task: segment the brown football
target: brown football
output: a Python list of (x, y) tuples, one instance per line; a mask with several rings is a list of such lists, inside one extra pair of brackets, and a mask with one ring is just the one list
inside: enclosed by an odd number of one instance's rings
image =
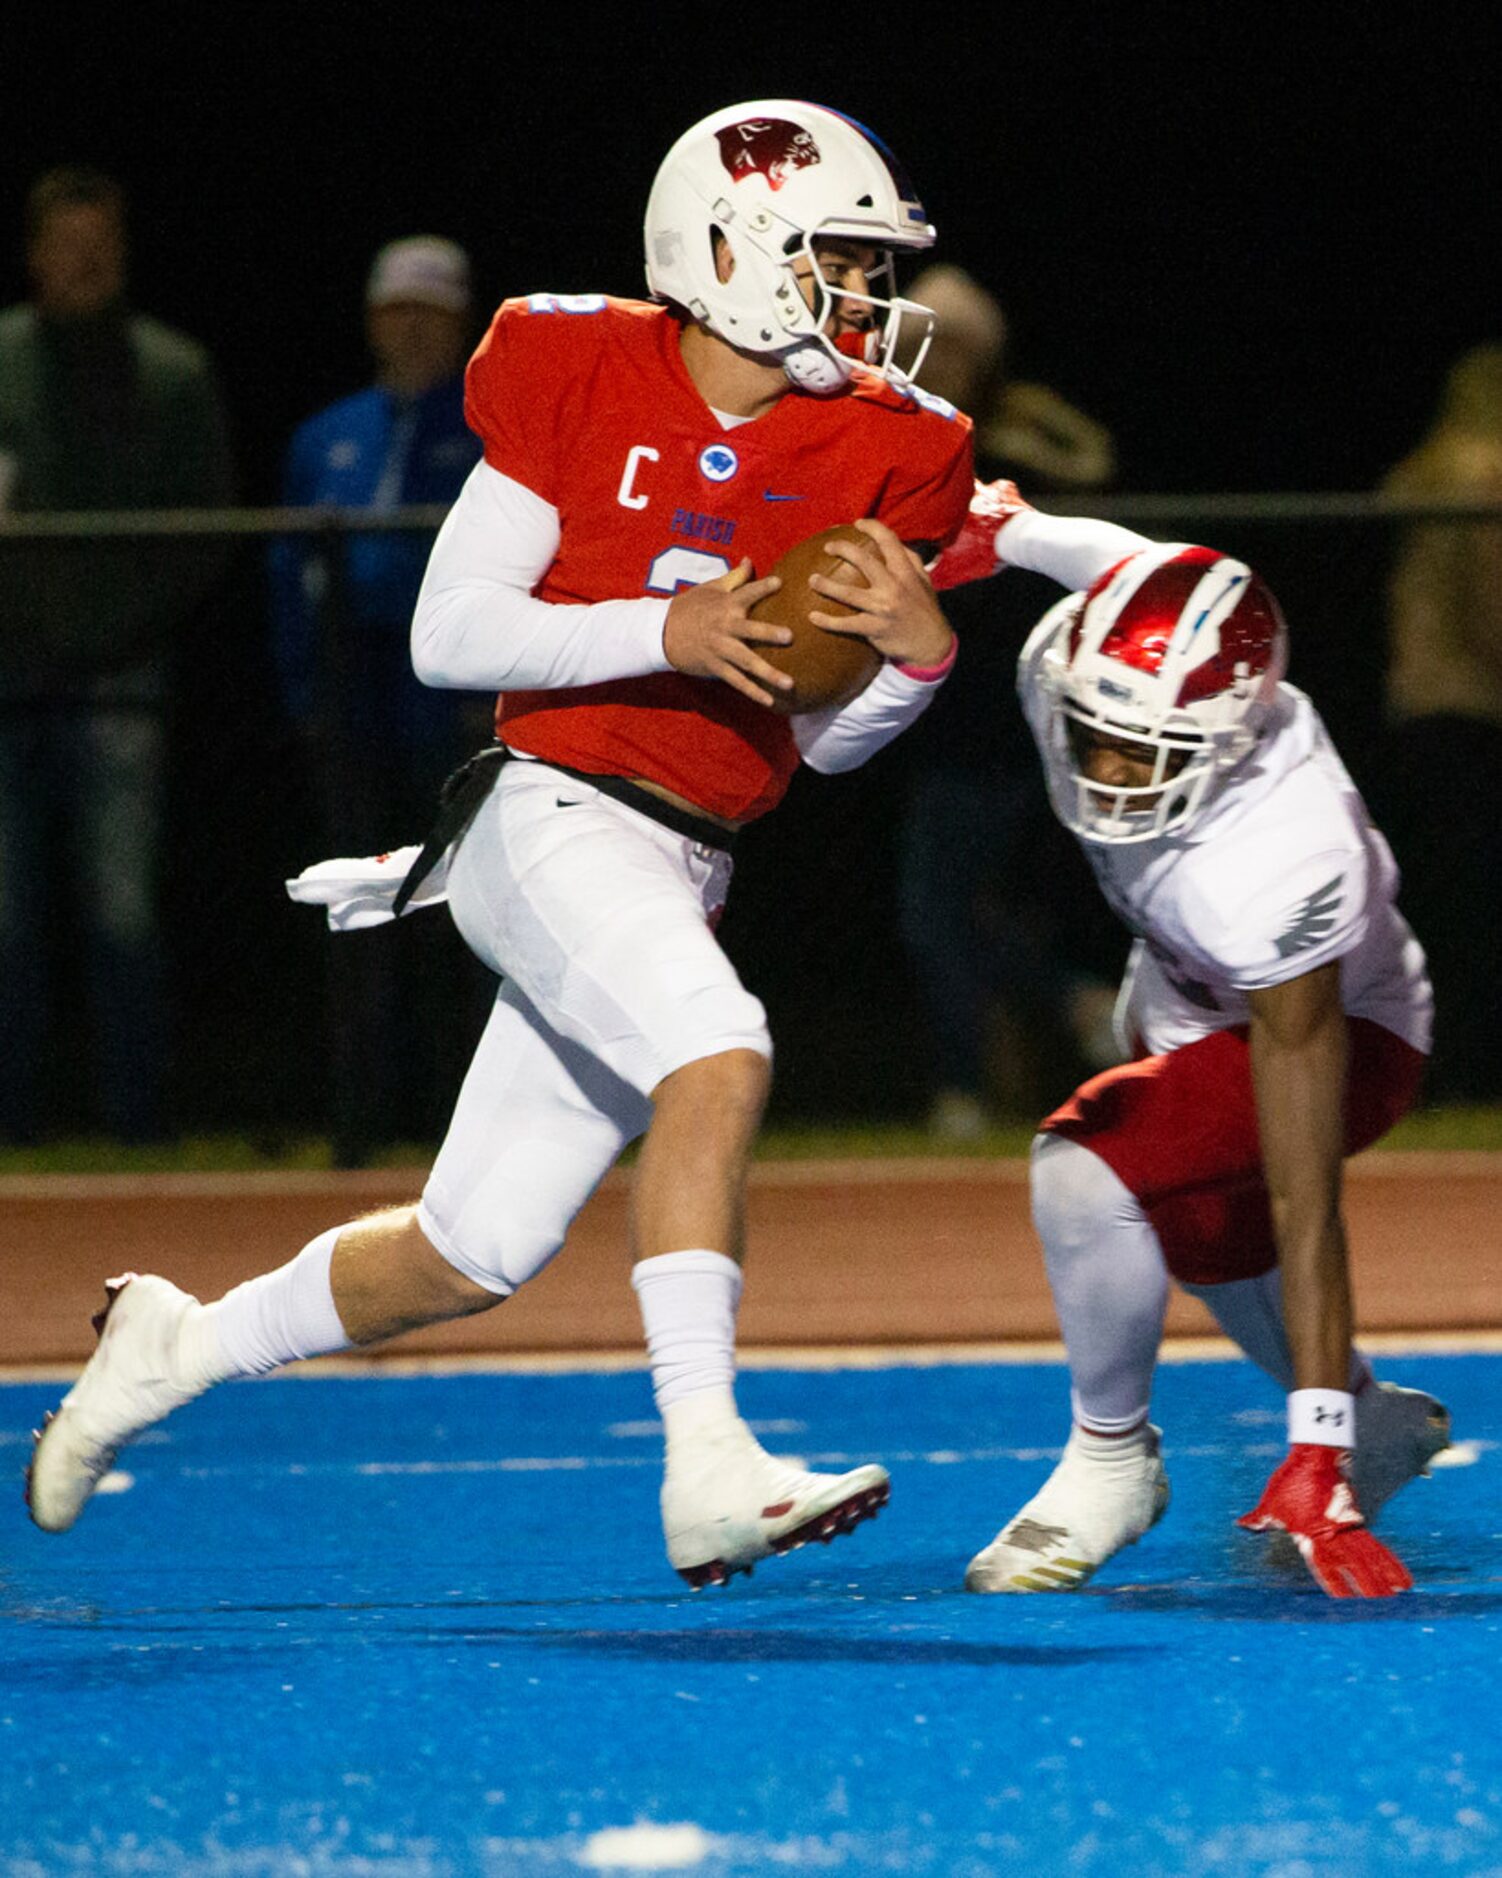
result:
[(846, 703), (863, 691), (882, 664), (881, 656), (866, 640), (832, 633), (808, 621), (809, 610), (818, 610), (840, 618), (856, 611), (808, 587), (812, 573), (864, 587), (867, 582), (850, 564), (828, 553), (826, 543), (838, 539), (867, 544), (870, 538), (851, 525), (841, 525), (818, 532), (789, 549), (769, 571), (781, 577), (781, 588), (752, 607), (750, 618), (791, 628), (794, 639), (788, 646), (757, 645), (756, 651), (770, 664), (795, 679), (794, 690), (775, 699), (774, 709), (785, 715), (831, 708)]

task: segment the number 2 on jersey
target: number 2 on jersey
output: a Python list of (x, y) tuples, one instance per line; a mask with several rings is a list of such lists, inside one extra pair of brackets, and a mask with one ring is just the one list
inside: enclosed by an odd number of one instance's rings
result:
[(725, 556), (680, 545), (675, 545), (658, 554), (652, 562), (646, 580), (646, 592), (662, 595), (673, 595), (685, 588), (715, 579), (731, 571), (732, 564)]

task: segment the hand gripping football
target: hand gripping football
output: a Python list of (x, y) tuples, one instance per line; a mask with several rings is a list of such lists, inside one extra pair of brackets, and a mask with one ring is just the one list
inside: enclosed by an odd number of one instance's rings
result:
[(776, 696), (773, 708), (784, 715), (827, 709), (847, 703), (865, 688), (882, 664), (881, 656), (868, 641), (830, 632), (808, 621), (811, 609), (842, 618), (856, 611), (808, 587), (811, 573), (863, 587), (868, 583), (850, 564), (827, 552), (827, 542), (838, 539), (867, 544), (870, 538), (851, 525), (841, 525), (818, 532), (788, 550), (769, 571), (781, 577), (782, 587), (750, 609), (752, 619), (789, 628), (795, 635), (789, 646), (757, 645), (759, 656), (795, 680), (793, 691)]

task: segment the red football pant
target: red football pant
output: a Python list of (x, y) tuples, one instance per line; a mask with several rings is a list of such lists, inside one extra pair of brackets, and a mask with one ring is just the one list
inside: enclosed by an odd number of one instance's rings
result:
[[(1098, 1155), (1139, 1201), (1158, 1237), (1168, 1269), (1179, 1282), (1206, 1286), (1254, 1277), (1272, 1269), (1278, 1260), (1268, 1193), (1264, 1180), (1246, 1026), (1213, 1034), (1174, 1051), (1113, 1068), (1087, 1082), (1041, 1124), (1041, 1132), (1065, 1135)], [(1345, 1153), (1354, 1154), (1383, 1136), (1415, 1103), (1427, 1058), (1384, 1027), (1352, 1016), (1346, 1091)]]

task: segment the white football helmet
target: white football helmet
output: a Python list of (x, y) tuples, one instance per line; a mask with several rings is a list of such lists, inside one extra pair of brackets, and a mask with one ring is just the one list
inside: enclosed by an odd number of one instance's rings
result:
[[(1205, 548), (1170, 544), (1130, 555), (1085, 591), (1062, 600), (1044, 621), (1036, 678), (1051, 707), (1044, 763), (1055, 812), (1075, 834), (1094, 843), (1132, 843), (1184, 831), (1207, 805), (1218, 785), (1252, 751), (1264, 727), (1287, 662), (1287, 629), (1278, 603), (1266, 585), (1245, 564)], [(1129, 786), (1107, 785), (1086, 775), (1083, 760), (1092, 741), (1103, 736), (1128, 745), (1154, 763), (1149, 780)]]
[[(868, 130), (832, 110), (794, 100), (761, 100), (726, 108), (697, 123), (676, 142), (661, 164), (649, 197), (645, 220), (646, 274), (653, 297), (676, 304), (713, 333), (743, 352), (779, 358), (793, 384), (806, 391), (829, 392), (842, 388), (859, 362), (884, 377), (897, 376), (893, 362), (903, 322), (921, 326), (921, 340), (905, 377), (915, 378), (935, 322), (930, 310), (896, 296), (891, 250), (922, 251), (932, 246), (936, 234), (896, 159)], [(814, 252), (814, 243), (826, 236), (877, 247), (881, 257), (867, 277), (872, 293), (837, 295), (870, 306), (874, 327), (836, 343), (824, 330), (833, 303)], [(725, 240), (735, 263), (729, 281), (717, 277), (714, 235)], [(817, 289), (810, 309), (793, 270), (799, 259), (807, 259)]]

